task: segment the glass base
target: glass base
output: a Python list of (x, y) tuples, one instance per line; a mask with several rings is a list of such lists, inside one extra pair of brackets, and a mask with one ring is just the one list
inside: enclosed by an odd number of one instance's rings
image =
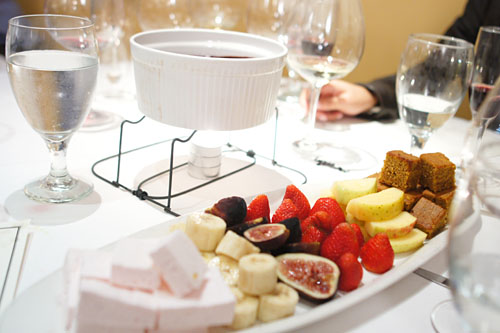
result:
[(377, 164), (377, 159), (370, 153), (360, 148), (344, 146), (338, 146), (328, 142), (324, 142), (316, 141), (311, 138), (303, 138), (292, 143), (294, 150), (304, 158), (316, 161), (317, 163), (330, 166), (341, 171), (351, 171), (366, 170), (375, 167)]
[(100, 131), (110, 129), (119, 126), (123, 119), (123, 118), (111, 112), (105, 111), (95, 110), (91, 110), (85, 120), (80, 129), (82, 131), (89, 131), (91, 132), (96, 131)]
[(441, 333), (464, 333), (468, 332), (464, 329), (462, 320), (459, 314), (454, 305), (452, 300), (448, 300), (440, 303), (434, 308), (431, 314), (431, 321), (432, 325), (436, 332)]
[(40, 180), (35, 181), (26, 185), (24, 189), (24, 192), (28, 198), (36, 201), (48, 203), (64, 203), (79, 200), (89, 195), (93, 190), (93, 185), (80, 180), (68, 176), (63, 183), (54, 184), (49, 182), (49, 177), (46, 177)]

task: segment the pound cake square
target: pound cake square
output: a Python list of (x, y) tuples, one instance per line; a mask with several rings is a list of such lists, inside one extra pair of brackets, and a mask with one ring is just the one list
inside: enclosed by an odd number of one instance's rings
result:
[(435, 235), (445, 226), (446, 222), (447, 212), (445, 209), (424, 197), (422, 197), (415, 205), (412, 209), (410, 213), (417, 218), (416, 222), (415, 227), (426, 233), (429, 240), (431, 238)]
[(450, 206), (454, 195), (455, 189), (455, 187), (452, 188), (438, 193), (435, 193), (427, 189), (423, 191), (422, 195), (445, 209), (449, 209)]
[(421, 175), (420, 159), (410, 154), (408, 154), (400, 150), (388, 151), (386, 156), (380, 177), (380, 182), (384, 184), (398, 188), (406, 192), (409, 190), (417, 189)]
[(404, 193), (404, 198), (403, 196), (404, 204), (404, 210), (409, 212), (423, 195), (421, 189), (416, 189), (418, 190), (411, 190), (407, 192)]
[(432, 192), (437, 193), (454, 188), (455, 182), (455, 166), (443, 153), (427, 153), (420, 156), (422, 172), (420, 182), (422, 186), (431, 190)]

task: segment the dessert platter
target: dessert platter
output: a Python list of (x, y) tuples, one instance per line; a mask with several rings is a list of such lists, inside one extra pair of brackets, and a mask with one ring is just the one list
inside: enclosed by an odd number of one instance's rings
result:
[[(70, 251), (64, 267), (24, 292), (3, 315), (0, 325), (1, 331), (42, 332), (98, 332), (86, 321), (102, 317), (102, 322), (111, 325), (108, 317), (120, 318), (119, 309), (131, 310), (122, 304), (128, 295), (140, 293), (147, 300), (143, 302), (144, 317), (130, 321), (133, 325), (149, 316), (151, 321), (138, 324), (132, 332), (169, 332), (173, 329), (189, 330), (194, 332), (243, 330), (247, 332), (281, 332), (297, 329), (337, 313), (387, 288), (414, 271), (442, 250), (446, 244), (446, 212), (451, 200), (447, 194), (454, 186), (454, 179), (445, 175), (454, 173), (454, 167), (444, 155), (438, 153), (418, 158), (400, 151), (387, 152), (383, 169), (377, 176), (335, 182), (327, 189), (325, 185), (311, 184), (300, 188), (290, 185), (284, 189), (256, 195), (248, 198), (230, 197), (215, 199), (212, 206), (141, 231), (105, 248), (84, 253), (80, 250)], [(295, 268), (304, 268), (304, 262), (318, 272), (303, 279), (297, 278)], [(197, 317), (200, 303), (205, 311), (211, 311), (210, 319)], [(175, 326), (187, 314), (193, 327)], [(110, 326), (101, 332), (124, 332)], [(153, 311), (147, 312), (149, 300), (154, 300)], [(319, 278), (311, 285), (304, 281), (311, 278)], [(104, 316), (93, 309), (97, 303)], [(178, 314), (179, 318), (170, 318), (172, 311)], [(195, 326), (202, 322), (210, 328)], [(76, 317), (79, 330), (75, 329)]]

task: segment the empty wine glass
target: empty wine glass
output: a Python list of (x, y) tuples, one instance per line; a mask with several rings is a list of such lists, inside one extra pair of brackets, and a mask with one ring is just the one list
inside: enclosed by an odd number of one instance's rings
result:
[[(289, 66), (311, 84), (311, 89), (309, 109), (305, 119), (306, 129), (304, 136), (294, 143), (297, 150), (305, 156), (309, 156), (330, 143), (323, 143), (313, 137), (313, 130), (315, 125), (317, 106), (319, 99), (321, 88), (333, 79), (341, 78), (350, 73), (358, 64), (363, 53), (365, 36), (364, 19), (360, 0), (301, 0), (296, 4), (294, 14), (288, 25), (286, 34), (288, 51), (287, 61)], [(331, 155), (341, 153), (337, 151)]]
[(99, 56), (100, 64), (98, 84), (95, 99), (91, 110), (88, 117), (81, 128), (92, 131), (107, 129), (116, 126), (120, 123), (121, 119), (116, 113), (105, 110), (107, 106), (106, 99), (113, 98), (125, 98), (129, 97), (122, 87), (124, 74), (128, 66), (128, 60), (127, 51), (122, 42), (123, 30), (125, 18), (124, 0), (45, 0), (44, 9), (45, 13), (50, 14), (57, 14), (70, 15), (89, 18), (94, 23), (99, 49)]
[(471, 76), (473, 59), (473, 45), (466, 41), (456, 38), (432, 34), (411, 34), (408, 39), (405, 49), (402, 54), (396, 78), (396, 94), (400, 117), (406, 124), (411, 135), (411, 152), (418, 156), (422, 151), (426, 143), (434, 131), (443, 126), (445, 122), (455, 114), (467, 91)]
[[(253, 0), (249, 2), (247, 10), (247, 32), (274, 39), (286, 44), (286, 28), (294, 10), (297, 0)], [(279, 93), (278, 94), (278, 99), (286, 102), (295, 103), (299, 102), (299, 96), (303, 87), (303, 83), (294, 71), (288, 65), (281, 80)]]
[[(462, 156), (461, 166), (463, 171), (457, 179), (457, 187), (449, 214), (449, 235), (448, 258), (453, 297), (453, 301), (444, 301), (434, 309), (431, 317), (433, 325), (439, 333), (482, 332), (500, 332), (500, 248), (497, 243), (500, 231), (500, 141), (495, 137), (495, 141), (488, 143), (471, 153), (474, 157)], [(481, 117), (488, 112), (488, 107), (496, 108), (499, 104), (494, 100), (500, 96), (500, 79), (495, 85), (478, 111)], [(476, 141), (478, 137), (470, 136), (466, 140)], [(490, 212), (481, 215), (485, 208)], [(465, 147), (472, 147), (466, 143)], [(472, 123), (473, 127), (479, 125)]]
[(58, 203), (73, 201), (88, 195), (92, 190), (92, 185), (69, 176), (66, 165), (66, 148), (72, 135), (82, 124), (89, 110), (97, 79), (98, 66), (97, 43), (92, 22), (86, 18), (58, 15), (29, 15), (10, 19), (6, 42), (6, 51), (7, 69), (11, 85), (18, 105), (29, 124), (45, 141), (51, 155), (51, 166), (49, 176), (26, 185), (24, 191), (29, 198), (40, 201)]
[(192, 22), (190, 12), (190, 0), (139, 0), (138, 16), (138, 20), (142, 30), (149, 30), (170, 28), (192, 27)]
[(213, 29), (236, 30), (242, 30), (244, 27), (244, 23), (246, 6), (246, 2), (242, 1), (226, 0), (190, 0), (191, 12), (194, 27)]
[(499, 109), (489, 107), (489, 112), (483, 113), (482, 118), (478, 117), (478, 110), (489, 91), (491, 90), (500, 74), (500, 27), (492, 26), (484, 26), (480, 28), (476, 41), (475, 48), (474, 69), (469, 93), (470, 105), (473, 121), (479, 123), (479, 129), (476, 134), (479, 145), (485, 131), (489, 123), (498, 115)]

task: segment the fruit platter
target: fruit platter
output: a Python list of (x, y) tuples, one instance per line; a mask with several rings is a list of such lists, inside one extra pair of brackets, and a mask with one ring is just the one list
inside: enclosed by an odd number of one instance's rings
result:
[[(166, 222), (140, 232), (100, 250), (71, 250), (62, 269), (39, 283), (20, 296), (10, 309), (0, 327), (8, 331), (9, 323), (29, 325), (24, 329), (48, 332), (114, 332), (110, 329), (135, 328), (129, 332), (210, 331), (281, 332), (302, 327), (337, 313), (385, 289), (412, 272), (442, 250), (446, 243), (446, 214), (450, 204), (448, 179), (443, 176), (449, 161), (442, 155), (414, 159), (411, 155), (398, 151), (388, 153), (381, 173), (364, 178), (336, 181), (326, 188), (318, 184), (299, 187), (291, 184), (284, 189), (247, 198), (231, 197), (216, 199), (211, 207)], [(45, 308), (29, 311), (32, 297), (42, 297), (50, 301)], [(28, 312), (35, 314), (29, 322), (18, 319)], [(433, 182), (436, 178), (447, 184)], [(427, 180), (429, 185), (421, 186)]]

